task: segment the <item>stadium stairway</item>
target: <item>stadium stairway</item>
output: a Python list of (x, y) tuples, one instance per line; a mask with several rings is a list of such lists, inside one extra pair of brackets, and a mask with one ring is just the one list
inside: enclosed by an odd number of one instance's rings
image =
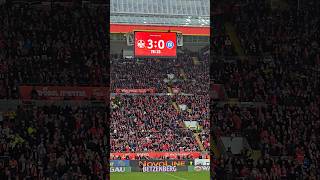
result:
[(187, 80), (187, 78), (183, 69), (180, 69), (180, 75), (184, 78), (182, 79)]
[(217, 147), (216, 143), (212, 138), (211, 144), (210, 142), (211, 148), (215, 156), (219, 158), (221, 156), (220, 152)]
[(232, 42), (236, 52), (240, 57), (241, 60), (243, 60), (245, 56), (245, 54), (243, 48), (241, 46), (240, 40), (238, 39), (235, 28), (233, 26), (230, 22), (227, 22), (225, 25), (227, 34), (228, 34), (231, 40), (231, 42)]
[(199, 59), (197, 58), (199, 57), (192, 57), (193, 61), (194, 66), (195, 65), (199, 65), (200, 63)]
[(177, 111), (178, 112), (180, 112), (180, 108), (178, 106), (176, 102), (172, 102), (172, 104)]
[(197, 142), (199, 146), (201, 151), (205, 151), (204, 147), (200, 139), (199, 134), (200, 133), (194, 133), (194, 138), (195, 136), (196, 142)]
[(168, 93), (172, 94), (173, 93), (172, 88), (168, 86), (167, 88), (168, 92)]

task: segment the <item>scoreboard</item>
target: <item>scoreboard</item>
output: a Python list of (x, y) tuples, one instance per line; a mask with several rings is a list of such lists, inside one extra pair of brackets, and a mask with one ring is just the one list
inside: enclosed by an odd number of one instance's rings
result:
[(170, 57), (175, 58), (177, 55), (177, 36), (175, 32), (154, 32), (136, 31), (134, 34), (134, 56), (137, 57)]

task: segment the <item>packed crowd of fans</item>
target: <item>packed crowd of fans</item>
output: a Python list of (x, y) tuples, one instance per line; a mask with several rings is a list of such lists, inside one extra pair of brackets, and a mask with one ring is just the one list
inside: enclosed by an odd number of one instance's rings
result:
[(132, 89), (142, 89), (155, 88), (159, 92), (167, 92), (167, 86), (164, 80), (167, 76), (167, 74), (174, 72), (174, 68), (176, 68), (173, 61), (160, 59), (162, 61), (150, 60), (152, 59), (137, 61), (132, 59), (112, 58), (111, 65), (111, 86), (113, 93), (117, 88)]
[(16, 111), (10, 112), (5, 112), (0, 123), (0, 179), (45, 179), (49, 177), (55, 179), (105, 179), (105, 175), (108, 171), (106, 165), (108, 162), (108, 153), (109, 139), (107, 139), (108, 128), (108, 112), (105, 107), (93, 107), (85, 106), (81, 107), (71, 106), (35, 106), (31, 108), (18, 107)]
[[(251, 148), (260, 150), (263, 158), (269, 157), (275, 157), (275, 159), (286, 160), (290, 159), (291, 163), (290, 166), (285, 166), (286, 173), (292, 170), (289, 168), (298, 168), (304, 175), (305, 173), (314, 174), (319, 173), (320, 154), (319, 139), (320, 135), (317, 130), (320, 126), (319, 120), (320, 114), (318, 108), (320, 104), (319, 98), (310, 102), (299, 105), (290, 104), (286, 105), (271, 105), (264, 107), (242, 107), (238, 106), (230, 107), (228, 104), (223, 107), (215, 107), (213, 110), (213, 122), (217, 128), (215, 133), (217, 137), (224, 135), (230, 135), (233, 133), (241, 131), (243, 136), (247, 138)], [(279, 165), (277, 160), (274, 165)], [(269, 174), (271, 169), (268, 169)]]
[[(0, 6), (0, 99), (19, 99), (19, 85), (26, 85), (95, 86), (109, 86), (108, 52), (105, 21), (107, 13), (103, 7), (80, 6), (41, 5), (41, 1), (30, 3), (26, 1), (8, 1)], [(108, 111), (107, 107), (49, 106), (34, 106), (34, 108), (19, 107), (9, 112), (2, 112), (0, 119), (0, 179), (104, 179), (107, 172), (109, 139), (107, 139), (108, 129), (107, 121)]]
[[(157, 93), (168, 93), (168, 87), (178, 88), (180, 92), (190, 94), (208, 94), (209, 74), (209, 69), (207, 68), (209, 63), (209, 57), (208, 53), (199, 55), (186, 51), (182, 53), (178, 53), (177, 58), (175, 59), (125, 59), (121, 57), (113, 57), (111, 61), (111, 72), (110, 76), (111, 80), (111, 91), (114, 92), (118, 89), (144, 89), (155, 88)], [(198, 60), (194, 62), (194, 56)]]
[(108, 59), (106, 37), (106, 30), (105, 21), (106, 11), (102, 8), (85, 8), (67, 7), (55, 5), (51, 10), (50, 6), (46, 7), (34, 5), (16, 5), (8, 6), (5, 4), (0, 6), (0, 74), (0, 98), (18, 98), (18, 89), (20, 84), (63, 85), (79, 85), (104, 86), (109, 84)]
[[(305, 100), (314, 98), (319, 87), (319, 74), (315, 67), (320, 65), (313, 64), (316, 66), (307, 66), (302, 64), (303, 62), (293, 65), (291, 59), (286, 60), (281, 58), (281, 61), (274, 59), (271, 61), (259, 61), (252, 64), (248, 62), (242, 62), (238, 61), (235, 63), (223, 62), (219, 63), (215, 63), (215, 68), (211, 69), (216, 79), (212, 81), (216, 83), (224, 82), (224, 89), (229, 98), (237, 98), (241, 101), (266, 102), (275, 104), (280, 103), (282, 104), (294, 101)], [(223, 67), (224, 71), (220, 71)]]
[[(237, 26), (238, 36), (242, 46), (248, 56), (254, 55), (255, 60), (244, 62), (240, 61), (228, 62), (216, 62), (211, 65), (211, 71), (214, 83), (224, 83), (226, 91), (229, 97), (239, 98), (240, 101), (271, 101), (280, 100), (284, 96), (304, 96), (314, 97), (314, 93), (319, 89), (319, 73), (317, 69), (320, 66), (319, 37), (318, 33), (312, 33), (317, 31), (319, 20), (317, 14), (319, 11), (313, 7), (303, 9), (297, 12), (295, 8), (290, 10), (269, 12), (266, 3), (261, 3), (251, 3), (243, 8), (240, 14), (236, 16), (234, 22)], [(309, 19), (305, 22), (301, 19)], [(287, 20), (288, 14), (290, 18)]]
[(208, 159), (210, 155), (208, 152), (203, 152), (198, 155), (197, 153), (196, 155), (191, 152), (187, 152), (182, 154), (178, 153), (174, 155), (172, 153), (169, 155), (159, 155), (158, 157), (154, 156), (151, 157), (151, 156), (146, 153), (137, 154), (133, 157), (131, 157), (128, 155), (123, 156), (123, 155), (112, 154), (111, 152), (110, 157), (110, 159), (113, 160), (194, 160), (195, 158), (204, 159)]
[(200, 151), (199, 146), (196, 141), (193, 132), (184, 126), (184, 120), (195, 120), (206, 129), (209, 129), (208, 116), (208, 107), (200, 103), (207, 101), (208, 98), (204, 97), (195, 98), (182, 96), (176, 97), (177, 101), (187, 103), (186, 104), (191, 111), (182, 113), (173, 104), (174, 100), (169, 96), (139, 95), (118, 95), (112, 98), (111, 123), (110, 127), (111, 131), (110, 135), (111, 139), (111, 152), (146, 152), (150, 151), (173, 152), (185, 152)]
[(212, 174), (214, 177), (222, 179), (249, 179), (247, 178), (256, 179), (310, 179), (314, 180), (319, 179), (314, 168), (310, 173), (306, 173), (305, 169), (308, 167), (308, 163), (301, 165), (296, 164), (294, 159), (289, 159), (277, 157), (278, 158), (264, 157), (260, 159), (256, 163), (251, 159), (246, 157), (246, 153), (241, 156), (237, 157), (223, 157), (213, 161), (214, 164), (212, 166), (214, 170)]
[(216, 103), (211, 110), (212, 116), (211, 122), (215, 128), (216, 137), (238, 133), (246, 137), (251, 147), (261, 152), (261, 157), (254, 163), (252, 157), (245, 153), (239, 156), (224, 157), (217, 159), (215, 169), (218, 177), (225, 177), (230, 174), (234, 177), (253, 177), (264, 179), (282, 178), (287, 179), (320, 179), (320, 158), (319, 109), (320, 102), (319, 89), (319, 81), (320, 77), (319, 68), (320, 63), (319, 38), (319, 2), (315, 1), (311, 4), (305, 3), (299, 8), (290, 5), (285, 9), (279, 9), (271, 10), (268, 3), (264, 1), (248, 1), (248, 4), (241, 6), (239, 14), (235, 14), (232, 20), (244, 51), (248, 58), (247, 61), (236, 60), (232, 62), (214, 62), (211, 70), (213, 83), (224, 83), (225, 91), (229, 98), (236, 98), (240, 101), (255, 102), (262, 102), (262, 104), (255, 103), (250, 107), (245, 107), (241, 105), (229, 106), (230, 105), (220, 106)]
[(197, 95), (195, 96), (177, 96), (175, 100), (175, 102), (179, 105), (186, 105), (186, 110), (182, 111), (180, 111), (180, 116), (182, 120), (189, 121), (196, 121), (201, 129), (199, 133), (199, 137), (205, 150), (210, 151), (210, 131), (209, 110), (209, 99), (210, 101), (209, 95)]

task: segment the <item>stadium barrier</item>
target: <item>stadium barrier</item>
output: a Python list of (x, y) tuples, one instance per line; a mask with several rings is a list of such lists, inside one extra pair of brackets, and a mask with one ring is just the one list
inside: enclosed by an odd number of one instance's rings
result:
[(192, 160), (110, 160), (110, 172), (164, 172), (171, 172), (186, 171), (191, 172), (210, 171), (210, 160), (208, 159), (196, 159)]
[(19, 90), (20, 96), (23, 100), (37, 99), (46, 100), (61, 100), (65, 99), (76, 100), (89, 100), (91, 99), (104, 100), (109, 98), (109, 88), (107, 87), (101, 87), (81, 86), (19, 86)]
[(200, 165), (196, 166), (188, 166), (188, 172), (192, 172), (197, 171), (195, 172), (206, 171), (210, 171), (210, 166), (204, 165), (206, 166)]
[[(129, 162), (131, 166), (133, 171), (152, 172), (170, 172), (183, 171), (187, 171), (188, 169), (187, 167), (190, 163), (190, 165), (194, 164), (193, 160), (133, 160)], [(141, 171), (141, 167), (143, 167), (142, 169)]]
[(136, 93), (134, 94), (138, 93), (136, 94), (152, 93), (156, 93), (156, 89), (154, 88), (137, 89), (122, 89), (118, 88), (114, 91), (117, 93)]
[(110, 171), (111, 173), (114, 172), (131, 172), (131, 167), (130, 166), (128, 167), (110, 167)]
[(210, 166), (210, 159), (195, 159), (194, 161), (194, 165), (197, 166)]

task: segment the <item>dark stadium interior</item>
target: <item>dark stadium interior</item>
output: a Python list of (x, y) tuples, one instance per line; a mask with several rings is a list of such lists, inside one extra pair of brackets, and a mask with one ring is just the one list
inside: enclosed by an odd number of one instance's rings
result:
[[(88, 101), (96, 95), (93, 89), (108, 89), (109, 83), (109, 46), (107, 40), (108, 34), (106, 1), (88, 1), (85, 6), (78, 5), (78, 1), (65, 0), (59, 1), (16, 1), (12, 0), (0, 5), (0, 113), (0, 179), (106, 179), (109, 170), (107, 165), (109, 158), (108, 90), (101, 95), (99, 100)], [(32, 88), (31, 92), (24, 93), (22, 86)], [(79, 95), (80, 102), (72, 100)], [(92, 92), (92, 97), (86, 94), (88, 92)], [(31, 98), (25, 99), (29, 94)]]
[(106, 34), (107, 27), (105, 23), (106, 15), (105, 7), (70, 7), (56, 4), (52, 9), (50, 5), (44, 7), (38, 4), (22, 4), (14, 3), (9, 7), (1, 4), (1, 23), (3, 24), (0, 36), (1, 48), (0, 56), (1, 64), (1, 90), (0, 97), (4, 99), (15, 99), (19, 98), (18, 85), (53, 85), (76, 86), (105, 86), (109, 84), (108, 55), (107, 49)]
[[(211, 94), (211, 123), (214, 145), (220, 147), (220, 154), (213, 150), (218, 147), (212, 148), (215, 159), (212, 163), (212, 175), (217, 179), (320, 179), (320, 174), (319, 117), (319, 82), (320, 76), (319, 70), (320, 60), (319, 41), (320, 5), (319, 1), (261, 1), (228, 1), (228, 3), (217, 2), (216, 8), (222, 11), (213, 15), (214, 35), (211, 42), (211, 61), (210, 71), (211, 87), (216, 90)], [(225, 141), (227, 136), (234, 142), (241, 137), (247, 141), (247, 146), (240, 147)], [(242, 150), (236, 153), (236, 149)]]

